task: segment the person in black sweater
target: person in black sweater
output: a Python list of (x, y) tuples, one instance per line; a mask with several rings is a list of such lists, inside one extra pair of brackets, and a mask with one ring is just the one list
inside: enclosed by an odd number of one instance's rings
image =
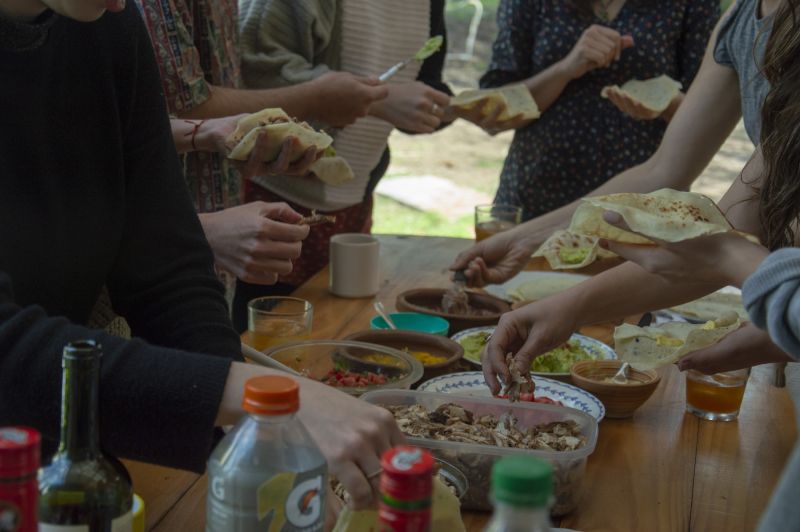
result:
[[(214, 276), (211, 253), (186, 191), (172, 139), (150, 41), (136, 9), (119, 0), (0, 0), (0, 231), (0, 425), (31, 425), (52, 441), (58, 438), (62, 346), (73, 339), (94, 338), (103, 345), (100, 418), (101, 442), (112, 455), (202, 472), (214, 439), (214, 427), (235, 423), (241, 414), (242, 385), (247, 378), (272, 371), (241, 362), (239, 339), (230, 324), (221, 286)], [(299, 379), (303, 400), (300, 415), (329, 461), (332, 473), (341, 479), (360, 504), (369, 504), (374, 492), (365, 475), (378, 470), (380, 453), (403, 439), (390, 414), (316, 382)], [(137, 339), (128, 341), (83, 327), (103, 285), (108, 287), (114, 309), (127, 319)]]

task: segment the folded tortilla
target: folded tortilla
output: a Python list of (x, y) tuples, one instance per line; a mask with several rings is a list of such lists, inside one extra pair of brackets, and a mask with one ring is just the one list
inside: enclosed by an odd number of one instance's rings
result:
[(727, 313), (734, 312), (739, 315), (740, 319), (744, 320), (748, 320), (748, 315), (743, 305), (741, 293), (736, 293), (729, 291), (718, 291), (707, 295), (699, 299), (680, 305), (671, 308), (669, 309), (686, 318), (705, 321), (712, 320), (716, 317)]
[(508, 120), (519, 115), (526, 119), (535, 119), (540, 117), (540, 111), (528, 88), (522, 84), (515, 84), (493, 89), (466, 90), (453, 97), (450, 102), (451, 107), (469, 110), (479, 106), (483, 109), (484, 114), (487, 114), (498, 105), (503, 105), (504, 109), (499, 116), (499, 120)]
[(601, 97), (606, 98), (610, 87), (615, 88), (626, 94), (650, 110), (661, 113), (666, 110), (682, 88), (682, 84), (666, 75), (662, 75), (657, 77), (646, 80), (642, 80), (632, 79), (620, 86), (616, 85), (604, 87), (601, 92)]
[(340, 185), (352, 180), (355, 178), (352, 169), (345, 159), (339, 156), (324, 156), (318, 160), (310, 167), (310, 171), (319, 179), (329, 185)]
[(547, 239), (533, 255), (533, 257), (544, 257), (552, 269), (577, 269), (582, 268), (592, 263), (598, 258), (609, 258), (617, 255), (599, 246), (599, 238), (575, 233), (568, 230), (558, 230)]
[[(630, 193), (622, 193), (584, 198), (573, 216), (569, 229), (573, 232), (627, 244), (650, 244), (654, 243), (648, 237), (669, 242), (676, 242), (719, 233), (735, 232), (723, 214), (711, 199), (701, 194), (667, 189), (662, 189), (648, 194)], [(603, 219), (603, 212), (607, 210), (619, 213), (630, 228), (640, 234), (635, 234), (608, 224)], [(758, 242), (757, 237), (740, 233), (751, 241)]]
[(521, 284), (515, 288), (507, 291), (506, 296), (514, 302), (527, 302), (536, 301), (564, 291), (588, 279), (586, 276), (575, 274), (564, 274), (560, 275), (552, 275), (534, 279)]
[(301, 158), (306, 150), (312, 147), (318, 151), (324, 150), (334, 141), (330, 136), (323, 132), (316, 131), (305, 122), (297, 122), (287, 115), (281, 108), (270, 108), (241, 118), (237, 123), (237, 129), (225, 140), (229, 150), (227, 158), (243, 161), (248, 160), (261, 131), (267, 131), (267, 144), (264, 156), (264, 162), (271, 162), (278, 158), (283, 143), (287, 137), (292, 136), (298, 138), (301, 148), (292, 163)]
[(640, 327), (629, 324), (624, 324), (616, 328), (614, 334), (615, 350), (619, 359), (630, 363), (633, 368), (639, 370), (650, 370), (674, 363), (687, 354), (706, 348), (722, 340), (725, 336), (738, 329), (741, 323), (738, 315), (734, 312), (730, 312), (716, 320), (701, 324), (694, 324), (682, 322), (670, 322), (657, 326)]

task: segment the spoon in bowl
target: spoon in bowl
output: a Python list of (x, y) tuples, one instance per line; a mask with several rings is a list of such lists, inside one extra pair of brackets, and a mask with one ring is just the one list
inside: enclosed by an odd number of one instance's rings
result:
[(385, 310), (384, 305), (379, 301), (374, 302), (374, 308), (378, 313), (384, 320), (389, 327), (389, 328), (393, 330), (397, 330), (397, 327), (389, 316)]
[(620, 368), (615, 375), (611, 379), (614, 383), (621, 384), (626, 384), (628, 379), (627, 376), (628, 369), (630, 366), (628, 362), (624, 362)]

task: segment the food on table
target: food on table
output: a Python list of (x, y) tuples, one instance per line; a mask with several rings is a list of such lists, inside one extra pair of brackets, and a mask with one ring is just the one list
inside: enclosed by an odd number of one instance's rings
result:
[(381, 353), (369, 353), (369, 354), (359, 357), (360, 361), (369, 362), (381, 365), (385, 365), (397, 367), (403, 367), (403, 362), (398, 357), (387, 354)]
[[(630, 193), (622, 193), (584, 198), (574, 214), (569, 228), (572, 232), (630, 244), (653, 244), (648, 237), (669, 242), (677, 242), (707, 235), (735, 231), (723, 214), (711, 199), (698, 193), (678, 191), (670, 189), (662, 189), (648, 194)], [(615, 227), (605, 222), (603, 218), (604, 211), (612, 211), (620, 214), (629, 227), (638, 234)], [(751, 239), (756, 239), (751, 235), (744, 235)]]
[(562, 274), (564, 275), (554, 275), (542, 276), (527, 282), (521, 284), (515, 288), (508, 291), (507, 296), (515, 302), (526, 302), (540, 300), (550, 296), (564, 291), (582, 282), (588, 278), (584, 276)]
[(629, 324), (624, 324), (616, 328), (614, 333), (615, 349), (619, 358), (630, 363), (631, 367), (638, 370), (649, 370), (673, 363), (688, 354), (710, 346), (718, 342), (727, 335), (739, 328), (741, 322), (737, 313), (731, 312), (718, 319), (701, 324), (693, 324), (681, 322), (670, 322), (657, 326), (640, 327)]
[(743, 320), (748, 320), (749, 318), (742, 302), (742, 298), (740, 293), (734, 293), (727, 291), (717, 291), (694, 301), (673, 307), (669, 309), (682, 316), (687, 318), (706, 321), (711, 320), (730, 312), (735, 312)]
[(529, 370), (524, 375), (520, 372), (517, 366), (514, 362), (514, 354), (508, 353), (506, 357), (506, 362), (511, 378), (510, 382), (505, 383), (502, 392), (502, 394), (508, 397), (509, 401), (516, 402), (520, 399), (521, 394), (532, 396), (534, 391), (534, 384), (531, 378)]
[(666, 110), (674, 99), (680, 92), (683, 84), (666, 75), (662, 75), (657, 77), (646, 80), (641, 80), (633, 79), (628, 81), (621, 86), (615, 85), (604, 87), (601, 92), (601, 97), (606, 98), (610, 89), (615, 89), (626, 94), (650, 110), (661, 113)]
[[(539, 373), (568, 373), (574, 363), (583, 360), (593, 360), (598, 357), (588, 351), (577, 341), (569, 340), (565, 344), (538, 357), (531, 363), (531, 371)], [(465, 352), (464, 359), (475, 361), (480, 361), (480, 355), (488, 340), (491, 335), (488, 331), (481, 331), (463, 337), (458, 340)]]
[(524, 119), (535, 119), (540, 117), (540, 111), (528, 88), (523, 84), (514, 84), (491, 89), (467, 90), (463, 91), (450, 100), (450, 107), (469, 110), (479, 106), (486, 115), (498, 105), (503, 106), (503, 111), (498, 115), (498, 120), (508, 120), (519, 115)]
[(302, 217), (296, 224), (299, 225), (314, 225), (324, 223), (335, 223), (336, 217), (332, 215), (318, 214), (316, 210), (312, 210), (310, 215)]
[(597, 258), (609, 258), (617, 255), (599, 246), (599, 238), (579, 234), (566, 230), (559, 230), (552, 234), (532, 256), (537, 257), (544, 257), (552, 269), (576, 269), (584, 267), (593, 262)]
[(386, 384), (389, 380), (386, 375), (372, 372), (357, 372), (342, 368), (334, 368), (320, 380), (324, 383), (334, 387), (366, 387), (374, 385)]
[[(497, 417), (490, 414), (477, 416), (467, 409), (455, 403), (446, 403), (431, 411), (419, 404), (404, 406), (384, 405), (394, 416), (402, 432), (408, 436), (443, 441), (511, 448), (559, 452), (579, 449), (586, 445), (586, 439), (574, 420), (556, 421), (527, 428), (519, 425), (517, 418), (509, 411)], [(468, 477), (469, 489), (462, 501), (462, 507), (490, 509), (491, 505), (487, 499), (492, 465), (498, 456), (491, 454), (479, 454), (444, 448), (432, 448), (436, 455), (462, 470)], [(556, 499), (552, 512), (556, 515), (562, 515), (570, 510), (582, 476), (585, 459), (562, 462), (556, 458), (553, 463), (555, 473)]]
[(433, 365), (442, 363), (448, 360), (448, 357), (441, 355), (436, 355), (426, 351), (412, 351), (407, 348), (403, 349), (419, 361), (425, 366)]
[(301, 149), (297, 151), (297, 155), (295, 160), (300, 159), (308, 148), (313, 148), (320, 152), (331, 145), (333, 139), (326, 133), (314, 130), (311, 126), (304, 122), (299, 122), (291, 118), (281, 108), (269, 108), (244, 117), (238, 121), (236, 130), (225, 140), (228, 148), (228, 158), (243, 161), (248, 159), (261, 132), (265, 131), (267, 135), (266, 148), (264, 154), (264, 162), (271, 162), (275, 160), (281, 151), (284, 140), (290, 136), (294, 137), (298, 140)]

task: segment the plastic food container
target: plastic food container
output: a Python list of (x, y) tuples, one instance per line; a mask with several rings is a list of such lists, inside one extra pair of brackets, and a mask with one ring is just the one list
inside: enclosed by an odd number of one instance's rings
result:
[(548, 460), (554, 467), (554, 491), (555, 499), (551, 512), (555, 516), (565, 515), (573, 510), (578, 502), (588, 456), (595, 450), (598, 433), (598, 424), (594, 418), (578, 410), (552, 405), (532, 403), (511, 403), (503, 399), (462, 396), (448, 394), (402, 390), (382, 390), (363, 394), (362, 399), (373, 404), (392, 406), (422, 404), (429, 412), (446, 403), (455, 403), (480, 416), (490, 414), (497, 417), (510, 411), (517, 418), (519, 426), (527, 428), (556, 421), (573, 420), (577, 422), (586, 441), (585, 447), (572, 451), (549, 451), (507, 448), (490, 445), (444, 441), (422, 438), (408, 437), (408, 443), (429, 449), (436, 457), (452, 464), (466, 475), (468, 482), (468, 490), (462, 501), (462, 508), (477, 510), (491, 510), (491, 503), (489, 499), (491, 468), (496, 459), (517, 455), (533, 456)]
[(374, 374), (384, 376), (388, 381), (382, 384), (373, 383), (355, 386), (337, 386), (337, 389), (356, 396), (372, 390), (391, 389), (407, 389), (421, 378), (423, 373), (423, 366), (416, 358), (402, 351), (381, 345), (354, 341), (332, 340), (312, 340), (277, 346), (266, 352), (266, 356), (295, 371), (311, 379), (322, 381), (333, 371), (339, 370), (361, 374)]

